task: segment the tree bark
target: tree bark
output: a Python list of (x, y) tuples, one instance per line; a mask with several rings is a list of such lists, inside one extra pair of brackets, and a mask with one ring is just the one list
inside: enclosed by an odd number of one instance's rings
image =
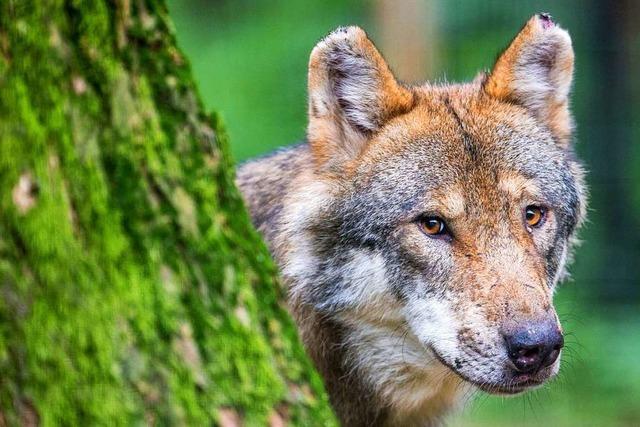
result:
[(29, 1), (0, 0), (0, 425), (126, 425), (139, 424), (178, 425), (335, 425), (322, 385), (298, 341), (295, 328), (283, 305), (272, 262), (250, 223), (233, 182), (233, 170), (224, 130), (216, 115), (205, 114), (186, 60), (176, 45), (164, 2), (155, 0)]

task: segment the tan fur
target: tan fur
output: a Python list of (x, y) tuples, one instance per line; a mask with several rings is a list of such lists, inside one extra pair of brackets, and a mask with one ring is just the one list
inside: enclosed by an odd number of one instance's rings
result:
[(534, 195), (539, 193), (540, 191), (535, 184), (533, 180), (527, 179), (517, 174), (512, 173), (502, 174), (498, 177), (498, 187), (515, 198), (523, 194), (527, 194)]

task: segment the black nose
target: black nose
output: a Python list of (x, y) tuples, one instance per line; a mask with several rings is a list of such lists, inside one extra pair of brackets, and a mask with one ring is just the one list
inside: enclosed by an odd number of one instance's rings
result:
[(563, 336), (559, 329), (554, 322), (533, 322), (513, 331), (513, 333), (505, 334), (505, 340), (509, 357), (518, 371), (524, 373), (531, 373), (536, 372), (545, 367), (552, 365), (557, 359), (564, 344)]

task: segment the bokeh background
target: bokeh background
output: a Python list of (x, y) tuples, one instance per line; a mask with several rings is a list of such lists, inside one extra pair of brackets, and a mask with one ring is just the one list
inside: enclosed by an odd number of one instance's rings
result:
[(463, 412), (450, 419), (452, 426), (640, 426), (640, 31), (640, 2), (631, 0), (611, 2), (602, 0), (542, 1), (348, 0), (171, 0), (169, 4), (180, 44), (190, 59), (207, 108), (220, 112), (227, 126), (235, 159), (240, 161), (304, 139), (306, 116), (306, 69), (309, 52), (318, 40), (337, 25), (357, 24), (365, 28), (403, 81), (457, 81), (472, 79), (479, 70), (490, 68), (495, 58), (532, 14), (546, 10), (572, 34), (577, 61), (572, 106), (577, 124), (577, 151), (587, 165), (591, 199), (589, 219), (581, 234), (583, 242), (575, 254), (571, 279), (563, 284), (557, 294), (557, 306), (568, 336), (561, 374), (557, 380), (538, 391), (512, 399), (480, 395), (470, 400)]

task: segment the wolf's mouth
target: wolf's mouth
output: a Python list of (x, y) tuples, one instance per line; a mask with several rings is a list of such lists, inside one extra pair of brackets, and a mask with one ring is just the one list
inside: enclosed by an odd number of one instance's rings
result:
[(532, 389), (541, 385), (545, 382), (544, 381), (534, 380), (528, 380), (528, 381), (510, 385), (499, 384), (477, 383), (467, 380), (475, 385), (480, 389), (485, 392), (490, 394), (501, 395), (514, 395), (519, 394)]
[(429, 347), (434, 356), (444, 365), (446, 366), (463, 380), (477, 387), (481, 390), (487, 393), (497, 395), (516, 395), (532, 389), (542, 385), (548, 378), (539, 379), (531, 376), (521, 376), (512, 380), (501, 383), (494, 383), (475, 380), (460, 372), (436, 352), (433, 348)]

